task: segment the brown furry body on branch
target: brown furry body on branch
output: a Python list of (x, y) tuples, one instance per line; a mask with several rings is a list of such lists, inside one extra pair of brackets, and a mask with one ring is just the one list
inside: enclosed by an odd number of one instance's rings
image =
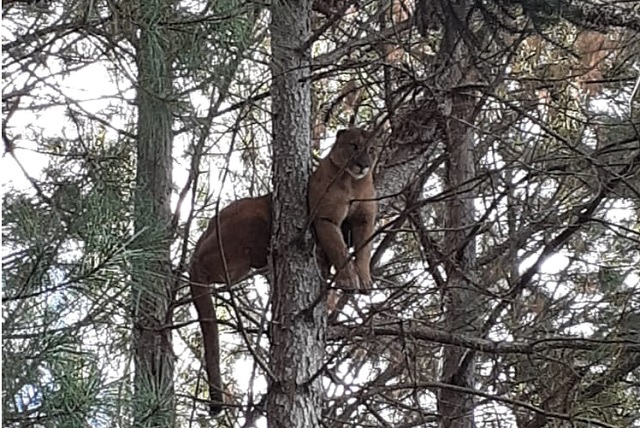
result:
[[(327, 278), (331, 264), (337, 269), (336, 284), (340, 287), (351, 290), (368, 290), (372, 282), (369, 270), (371, 242), (376, 214), (376, 206), (371, 170), (375, 160), (372, 133), (356, 128), (337, 132), (337, 139), (328, 156), (320, 161), (319, 167), (312, 175), (309, 182), (309, 205), (317, 240), (320, 248), (319, 256), (323, 274)], [(214, 283), (234, 284), (246, 276), (252, 268), (266, 268), (271, 234), (271, 194), (255, 198), (245, 198), (231, 203), (210, 220), (208, 227), (199, 239), (193, 253), (190, 269), (190, 290), (198, 315), (204, 342), (205, 362), (210, 394), (210, 412), (213, 416), (220, 412), (224, 403), (221, 378), (219, 335), (214, 303), (211, 298), (209, 284)], [(350, 241), (356, 249), (355, 264), (349, 259), (348, 248)]]
[[(321, 161), (318, 167), (309, 180), (308, 197), (310, 213), (318, 243), (321, 250), (320, 256), (324, 258), (321, 264), (324, 268), (327, 277), (329, 265), (335, 266), (337, 272), (335, 280), (337, 287), (349, 290), (367, 291), (372, 284), (369, 266), (372, 246), (371, 239), (373, 235), (377, 210), (376, 195), (371, 172), (375, 161), (375, 147), (372, 133), (358, 128), (338, 131), (337, 139), (328, 156)], [(351, 246), (355, 248), (355, 263), (350, 260), (348, 249)]]

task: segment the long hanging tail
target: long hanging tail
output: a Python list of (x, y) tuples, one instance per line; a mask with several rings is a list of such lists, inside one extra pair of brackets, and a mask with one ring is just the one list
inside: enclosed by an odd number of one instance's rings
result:
[(210, 405), (209, 411), (211, 416), (215, 416), (222, 410), (223, 404), (222, 383), (221, 379), (220, 358), (219, 333), (218, 326), (214, 304), (212, 300), (209, 287), (205, 283), (202, 276), (198, 274), (198, 268), (197, 263), (193, 263), (190, 270), (190, 289), (193, 302), (196, 308), (204, 342), (205, 358), (205, 366), (207, 374), (209, 387)]

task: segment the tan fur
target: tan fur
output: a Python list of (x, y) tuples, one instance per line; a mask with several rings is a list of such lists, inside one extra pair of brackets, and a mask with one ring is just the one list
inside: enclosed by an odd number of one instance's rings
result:
[[(370, 261), (372, 245), (371, 239), (373, 234), (377, 210), (376, 195), (371, 172), (375, 161), (375, 147), (372, 133), (358, 128), (338, 131), (336, 141), (328, 156), (320, 161), (319, 166), (310, 179), (308, 189), (309, 207), (319, 246), (328, 263), (336, 268), (336, 285), (346, 290), (358, 290), (365, 292), (371, 288)], [(355, 247), (355, 263), (349, 259), (348, 246)], [(350, 236), (352, 246), (347, 242)]]
[(234, 202), (219, 212), (218, 216), (211, 219), (207, 228), (196, 244), (190, 267), (190, 289), (193, 301), (197, 311), (203, 337), (205, 354), (205, 366), (209, 383), (210, 405), (210, 414), (215, 415), (221, 411), (223, 402), (220, 361), (219, 335), (214, 303), (211, 298), (211, 291), (208, 285), (212, 283), (222, 283), (233, 284), (239, 281), (249, 273), (250, 268), (261, 268), (266, 266), (271, 228), (271, 194), (256, 198), (246, 198)]
[[(309, 186), (309, 205), (319, 246), (322, 251), (319, 255), (324, 275), (328, 277), (329, 265), (335, 266), (337, 271), (336, 282), (342, 288), (368, 290), (372, 282), (369, 270), (371, 243), (377, 207), (371, 172), (374, 160), (372, 133), (355, 128), (338, 132), (336, 142), (326, 159), (321, 160), (318, 168), (311, 176)], [(208, 285), (212, 283), (234, 284), (247, 275), (251, 268), (262, 268), (266, 266), (271, 232), (271, 193), (262, 197), (242, 199), (234, 202), (219, 212), (218, 216), (211, 219), (207, 228), (196, 244), (190, 267), (190, 290), (198, 315), (204, 341), (206, 370), (209, 384), (210, 412), (214, 416), (222, 410), (223, 400), (220, 363), (219, 333), (215, 310)], [(356, 263), (349, 261), (347, 243), (349, 235), (356, 250)]]

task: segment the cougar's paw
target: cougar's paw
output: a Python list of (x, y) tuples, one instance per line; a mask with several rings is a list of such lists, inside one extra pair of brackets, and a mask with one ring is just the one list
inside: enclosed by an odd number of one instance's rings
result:
[(327, 307), (329, 314), (333, 313), (338, 305), (340, 297), (340, 296), (336, 290), (332, 289), (328, 290), (327, 303)]
[(373, 284), (373, 282), (370, 273), (367, 271), (362, 271), (361, 269), (359, 277), (360, 279), (360, 283), (359, 292), (362, 294), (369, 294), (371, 291)]
[(343, 291), (351, 293), (357, 292), (360, 288), (360, 281), (359, 276), (355, 267), (353, 263), (349, 262), (335, 277), (336, 288), (342, 289)]

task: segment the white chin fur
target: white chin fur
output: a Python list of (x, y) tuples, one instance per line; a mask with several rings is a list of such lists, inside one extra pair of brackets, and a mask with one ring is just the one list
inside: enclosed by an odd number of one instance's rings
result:
[(363, 178), (368, 174), (369, 170), (369, 168), (365, 168), (361, 173), (354, 173), (351, 169), (347, 168), (347, 171), (354, 179), (359, 180)]

